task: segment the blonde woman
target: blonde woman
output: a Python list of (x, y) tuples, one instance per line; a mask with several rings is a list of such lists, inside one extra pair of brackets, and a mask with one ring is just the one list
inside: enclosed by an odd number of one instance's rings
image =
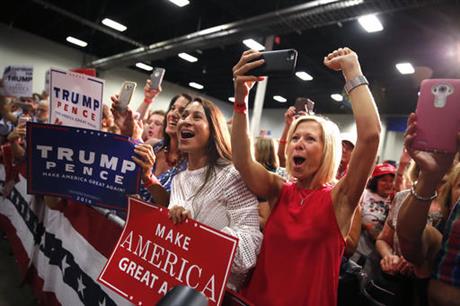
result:
[(285, 182), (281, 177), (268, 171), (253, 159), (250, 153), (246, 107), (249, 91), (260, 77), (252, 76), (250, 70), (264, 64), (260, 53), (253, 50), (245, 51), (240, 60), (233, 68), (235, 99), (232, 134), (233, 162), (251, 191), (273, 204), (272, 212), (264, 230), (264, 239), (253, 276), (244, 294), (249, 300), (257, 305), (271, 306), (278, 305), (311, 305), (336, 306), (339, 269), (345, 246), (344, 238), (349, 231), (352, 216), (366, 184), (367, 178), (373, 166), (379, 142), (380, 122), (377, 110), (365, 78), (363, 77), (356, 53), (347, 48), (335, 50), (324, 58), (324, 64), (329, 68), (343, 73), (349, 93), (356, 122), (358, 135), (356, 146), (352, 155), (348, 172), (335, 186), (331, 184), (335, 179), (341, 156), (340, 134), (337, 125), (322, 117), (307, 115), (301, 116), (293, 122), (287, 137), (286, 160), (288, 173), (295, 178), (295, 182)]

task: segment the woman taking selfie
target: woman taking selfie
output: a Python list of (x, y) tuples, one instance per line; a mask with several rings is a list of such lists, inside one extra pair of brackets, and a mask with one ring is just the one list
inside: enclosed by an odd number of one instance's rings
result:
[(311, 305), (336, 306), (339, 269), (345, 245), (344, 238), (348, 233), (352, 216), (364, 188), (375, 159), (379, 142), (380, 122), (377, 110), (365, 78), (363, 77), (357, 55), (348, 48), (336, 50), (324, 58), (324, 63), (329, 69), (343, 72), (357, 127), (358, 140), (351, 158), (349, 171), (336, 185), (332, 187), (340, 161), (341, 153), (340, 133), (337, 126), (329, 120), (318, 116), (302, 115), (293, 122), (288, 134), (286, 151), (288, 172), (296, 181), (286, 183), (278, 176), (268, 171), (254, 160), (250, 152), (246, 106), (250, 89), (261, 77), (251, 76), (250, 70), (265, 63), (259, 52), (252, 50), (244, 52), (240, 60), (233, 69), (235, 89), (235, 101), (232, 134), (233, 162), (251, 191), (274, 204), (264, 231), (265, 236), (255, 270), (247, 288), (243, 292), (246, 297), (256, 305)]

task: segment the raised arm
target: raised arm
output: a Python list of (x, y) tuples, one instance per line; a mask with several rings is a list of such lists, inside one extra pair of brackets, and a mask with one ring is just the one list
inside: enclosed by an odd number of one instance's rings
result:
[(284, 120), (285, 122), (281, 137), (280, 137), (278, 149), (277, 154), (279, 159), (280, 167), (286, 167), (286, 152), (287, 136), (291, 125), (293, 121), (296, 114), (295, 107), (291, 106), (287, 110), (284, 115)]
[(407, 184), (407, 182), (405, 182), (404, 175), (409, 164), (411, 159), (406, 149), (403, 148), (403, 150), (399, 160), (398, 167), (394, 181), (394, 186), (395, 192), (398, 192), (404, 189)]
[[(408, 127), (405, 134), (405, 146), (409, 154), (420, 168), (420, 172), (418, 180), (413, 186), (411, 194), (405, 200), (400, 210), (398, 217), (398, 222), (397, 233), (403, 256), (412, 262), (419, 264), (423, 261), (432, 245), (439, 245), (441, 238), (438, 234), (426, 226), (427, 218), (431, 202), (436, 193), (436, 187), (452, 164), (453, 154), (448, 154), (418, 151), (411, 148), (415, 136), (416, 122), (416, 118), (415, 114), (410, 114), (408, 121)], [(457, 136), (458, 142), (460, 142), (460, 132)]]
[(161, 85), (158, 89), (154, 89), (150, 88), (151, 80), (147, 79), (144, 88), (144, 99), (142, 102), (139, 106), (137, 110), (140, 116), (141, 121), (142, 120), (146, 119), (145, 116), (148, 112), (148, 110), (154, 99), (160, 94), (162, 90)]
[[(337, 219), (342, 234), (346, 234), (348, 230), (350, 219), (365, 187), (370, 172), (374, 164), (379, 143), (380, 131), (380, 120), (376, 106), (370, 91), (366, 83), (353, 88), (349, 94), (352, 106), (353, 113), (357, 128), (357, 142), (352, 154), (347, 174), (339, 182), (333, 189), (332, 196)], [(324, 60), (324, 64), (331, 69), (342, 71), (345, 81), (353, 83), (362, 73), (357, 54), (348, 48), (343, 48), (330, 53)]]
[[(246, 109), (249, 92), (256, 81), (262, 80), (262, 78), (254, 76), (246, 75), (248, 71), (263, 64), (263, 59), (255, 60), (261, 56), (259, 52), (253, 50), (249, 50), (244, 52), (238, 63), (233, 67), (233, 71), (235, 91), (235, 108), (233, 116), (233, 121), (231, 138), (233, 163), (241, 175), (244, 181), (251, 191), (258, 196), (268, 200), (277, 198), (281, 190), (283, 182), (282, 178), (268, 171), (256, 161), (251, 153), (251, 144), (248, 132), (248, 121)], [(249, 61), (256, 60), (252, 62)]]

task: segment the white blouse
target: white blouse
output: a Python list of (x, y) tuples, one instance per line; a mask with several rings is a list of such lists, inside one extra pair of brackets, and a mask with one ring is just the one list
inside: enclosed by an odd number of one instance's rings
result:
[(232, 164), (222, 167), (216, 168), (214, 173), (201, 191), (197, 194), (205, 179), (207, 166), (196, 170), (186, 170), (173, 177), (169, 209), (175, 206), (181, 206), (190, 211), (192, 218), (204, 224), (238, 238), (239, 242), (232, 268), (232, 275), (229, 280), (229, 288), (238, 289), (248, 270), (255, 266), (256, 261), (260, 248), (263, 236), (259, 228), (258, 202), (255, 196), (249, 190), (241, 178), (239, 173)]

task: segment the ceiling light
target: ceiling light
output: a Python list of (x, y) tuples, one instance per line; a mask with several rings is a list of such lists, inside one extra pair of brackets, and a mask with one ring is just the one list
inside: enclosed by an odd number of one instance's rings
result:
[(125, 31), (127, 28), (127, 27), (115, 21), (108, 18), (104, 18), (101, 23), (111, 28), (121, 32)]
[(233, 103), (235, 102), (235, 101), (234, 97), (229, 97), (228, 100)]
[(398, 70), (401, 74), (413, 74), (415, 72), (414, 68), (411, 63), (405, 62), (407, 63), (399, 63), (395, 65)]
[(265, 47), (256, 41), (252, 39), (246, 39), (242, 41), (248, 48), (253, 49), (259, 51), (264, 50), (265, 48)]
[(274, 98), (273, 99), (278, 102), (283, 103), (287, 102), (287, 99), (281, 96), (277, 95), (276, 95), (272, 97)]
[(153, 69), (153, 67), (144, 63), (140, 62), (137, 62), (135, 66), (141, 69), (148, 71), (152, 71)]
[(294, 74), (299, 78), (304, 81), (309, 81), (313, 80), (313, 77), (306, 72), (302, 71), (299, 71)]
[(168, 0), (172, 3), (180, 7), (183, 7), (189, 4), (190, 3), (189, 0)]
[(197, 61), (199, 60), (195, 57), (186, 53), (179, 53), (178, 56), (183, 59), (189, 62), (193, 62), (192, 63)]
[(375, 32), (382, 31), (383, 27), (379, 19), (374, 15), (366, 15), (358, 18), (358, 21), (363, 28), (368, 32)]
[(204, 88), (204, 86), (198, 83), (194, 82), (190, 82), (189, 85), (190, 87), (200, 90)]
[(344, 101), (343, 100), (343, 96), (341, 94), (333, 93), (335, 94), (331, 94), (330, 97), (334, 100), (338, 102)]
[(69, 36), (66, 38), (66, 42), (67, 41), (73, 44), (77, 45), (81, 47), (85, 47), (89, 44), (88, 43), (79, 39), (75, 38), (71, 36)]

